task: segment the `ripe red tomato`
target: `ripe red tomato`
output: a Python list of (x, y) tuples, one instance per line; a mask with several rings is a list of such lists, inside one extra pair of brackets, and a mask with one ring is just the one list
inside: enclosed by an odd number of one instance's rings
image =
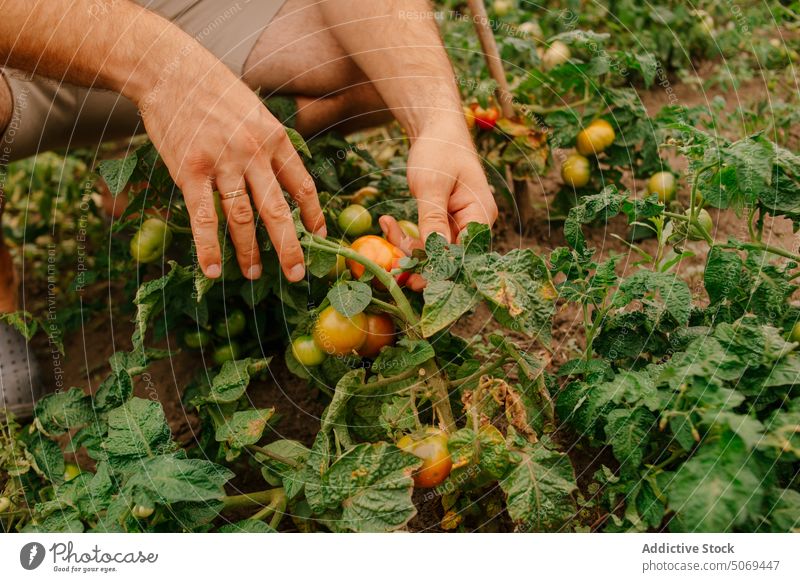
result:
[(358, 354), (363, 357), (371, 359), (377, 357), (383, 347), (394, 344), (396, 332), (395, 326), (392, 320), (388, 315), (366, 313), (367, 324), (366, 331), (366, 339), (362, 345), (358, 350)]
[(471, 105), (472, 112), (477, 126), (479, 128), (486, 131), (492, 130), (495, 126), (500, 115), (499, 111), (496, 107), (490, 106), (485, 109), (476, 103)]
[(361, 347), (367, 338), (367, 319), (365, 313), (360, 313), (350, 318), (346, 317), (330, 306), (320, 313), (318, 318), (314, 325), (312, 333), (314, 343), (324, 352), (331, 355), (341, 356), (350, 355)]
[[(355, 251), (376, 263), (388, 272), (399, 267), (399, 262), (405, 255), (401, 250), (383, 238), (373, 235), (367, 235), (357, 239), (352, 243), (351, 248)], [(352, 274), (355, 279), (359, 279), (365, 272), (365, 267), (356, 261), (349, 259), (346, 262)], [(411, 273), (403, 273), (395, 277), (399, 285), (403, 285), (409, 277)], [(384, 287), (377, 281), (375, 283), (378, 288)]]
[(452, 468), (452, 461), (448, 449), (448, 438), (447, 434), (433, 427), (428, 427), (421, 433), (403, 436), (396, 445), (403, 450), (416, 456), (423, 460), (422, 466), (414, 473), (414, 483), (417, 488), (432, 488), (442, 483), (449, 475)]

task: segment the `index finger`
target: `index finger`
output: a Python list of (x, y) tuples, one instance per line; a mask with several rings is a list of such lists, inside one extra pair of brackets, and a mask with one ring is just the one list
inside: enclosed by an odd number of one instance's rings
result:
[(197, 252), (198, 262), (204, 274), (209, 278), (215, 279), (221, 275), (221, 255), (218, 236), (218, 219), (215, 207), (210, 177), (195, 177), (184, 182), (181, 187), (189, 214), (192, 232)]

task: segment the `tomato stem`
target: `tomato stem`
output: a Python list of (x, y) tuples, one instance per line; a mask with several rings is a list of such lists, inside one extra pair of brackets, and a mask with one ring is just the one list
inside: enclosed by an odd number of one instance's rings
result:
[(231, 509), (247, 507), (255, 505), (267, 505), (277, 497), (284, 496), (284, 492), (283, 488), (274, 488), (272, 489), (237, 495), (228, 496), (224, 496), (220, 499), (224, 503), (223, 511)]
[(252, 451), (263, 455), (271, 459), (289, 466), (296, 469), (300, 468), (301, 465), (295, 461), (257, 445), (249, 445), (247, 448)]

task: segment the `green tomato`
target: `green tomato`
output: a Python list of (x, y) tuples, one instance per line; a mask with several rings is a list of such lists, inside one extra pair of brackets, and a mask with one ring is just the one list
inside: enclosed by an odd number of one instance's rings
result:
[(673, 199), (676, 189), (676, 183), (675, 176), (670, 172), (662, 171), (654, 174), (650, 177), (647, 183), (647, 190), (650, 194), (655, 193), (661, 203), (667, 203)]
[(292, 354), (299, 363), (305, 367), (310, 367), (319, 365), (325, 360), (326, 356), (325, 352), (318, 347), (311, 336), (305, 335), (296, 338), (291, 345)]
[(398, 221), (398, 225), (405, 235), (415, 240), (421, 240), (420, 231), (418, 225), (410, 221), (404, 220)]
[(213, 354), (213, 360), (217, 365), (221, 365), (228, 361), (231, 361), (239, 359), (241, 354), (241, 349), (238, 343), (232, 341), (225, 345), (221, 346), (216, 349)]
[(172, 239), (172, 233), (167, 224), (162, 220), (158, 218), (151, 218), (144, 221), (139, 229), (132, 239), (130, 245), (130, 251), (133, 259), (140, 263), (152, 263), (162, 258), (165, 252), (170, 246)]
[(354, 237), (360, 236), (371, 230), (372, 226), (372, 218), (368, 210), (364, 207), (357, 204), (353, 204), (342, 210), (338, 217), (338, 224), (343, 233), (347, 236)]
[(0, 497), (0, 513), (4, 512), (9, 508), (11, 504), (11, 500), (7, 497)]
[(795, 323), (790, 332), (789, 341), (796, 342), (800, 343), (800, 321)]
[(202, 349), (211, 343), (212, 338), (210, 333), (201, 329), (196, 331), (189, 331), (184, 334), (183, 339), (186, 346), (192, 349)]
[(225, 319), (217, 322), (214, 327), (215, 334), (223, 338), (231, 338), (239, 336), (245, 331), (247, 323), (247, 319), (244, 313), (239, 309), (235, 309), (230, 311)]
[(512, 0), (495, 0), (493, 4), (493, 10), (495, 14), (502, 17), (508, 15), (514, 7)]
[(568, 185), (578, 188), (586, 186), (590, 180), (591, 174), (591, 169), (589, 160), (585, 157), (579, 154), (571, 154), (566, 159), (562, 165), (561, 170), (561, 175), (564, 182)]
[[(698, 212), (697, 217), (698, 223), (702, 226), (706, 233), (712, 234), (713, 230), (713, 220), (709, 213), (705, 209), (702, 209)], [(691, 240), (706, 240), (702, 233), (698, 228), (698, 227), (693, 224), (689, 226), (688, 237)], [(690, 216), (690, 211), (688, 208), (685, 212), (686, 216)]]

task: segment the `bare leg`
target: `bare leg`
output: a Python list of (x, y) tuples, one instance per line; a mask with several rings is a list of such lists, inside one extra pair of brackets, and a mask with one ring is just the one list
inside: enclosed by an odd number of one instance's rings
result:
[[(4, 243), (2, 235), (2, 229), (0, 229), (0, 313), (14, 312), (18, 307), (18, 277), (13, 265), (12, 257)], [(5, 80), (0, 73), (0, 136), (10, 122), (13, 112), (13, 103), (11, 93)], [(0, 143), (0, 227), (2, 226), (2, 218), (5, 202), (5, 196), (3, 191), (4, 183), (3, 179), (5, 170), (1, 167), (4, 162), (2, 158), (3, 147)]]
[(315, 0), (288, 0), (257, 41), (245, 64), (243, 78), (254, 89), (298, 96), (297, 129), (307, 137), (334, 127), (344, 133), (383, 123), (393, 118), (375, 89), (330, 33)]

